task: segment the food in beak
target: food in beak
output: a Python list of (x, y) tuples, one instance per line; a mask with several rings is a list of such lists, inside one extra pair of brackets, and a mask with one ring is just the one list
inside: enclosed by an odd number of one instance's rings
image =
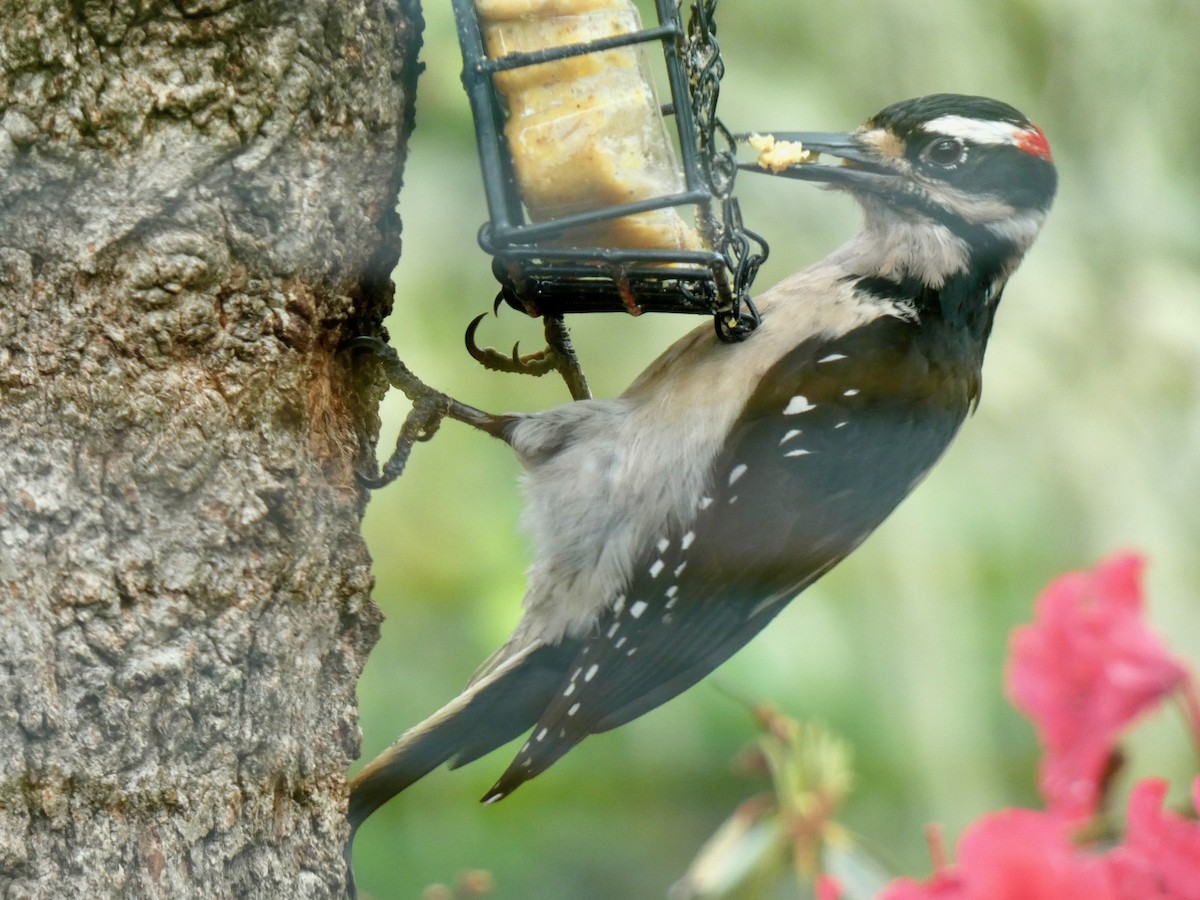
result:
[(747, 142), (757, 153), (756, 161), (758, 165), (774, 174), (796, 165), (803, 165), (817, 162), (820, 156), (819, 152), (806, 150), (801, 142), (778, 140), (772, 135), (754, 133), (747, 138)]

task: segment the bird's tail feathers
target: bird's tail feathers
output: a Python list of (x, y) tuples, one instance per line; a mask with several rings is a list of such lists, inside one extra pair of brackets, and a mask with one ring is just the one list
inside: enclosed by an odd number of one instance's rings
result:
[(409, 731), (365, 767), (352, 781), (348, 816), (352, 832), (381, 805), (448, 760), (452, 768), (471, 762), (531, 728), (559, 686), (573, 651), (563, 644), (552, 646), (532, 644), (520, 649), (474, 680), (459, 696)]

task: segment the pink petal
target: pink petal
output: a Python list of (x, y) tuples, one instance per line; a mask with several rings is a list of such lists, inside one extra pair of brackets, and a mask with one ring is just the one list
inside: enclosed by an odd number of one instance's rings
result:
[(841, 888), (839, 883), (836, 878), (826, 874), (818, 875), (815, 888), (816, 900), (840, 900), (841, 896)]
[(961, 840), (958, 864), (969, 887), (966, 897), (970, 900), (1059, 900), (1070, 896), (1093, 900), (1117, 900), (1110, 887), (1107, 868), (1096, 858), (1079, 854), (1071, 844), (1066, 822), (1047, 813), (1016, 809), (984, 816), (971, 827)]
[(1068, 573), (1052, 582), (1036, 601), (1035, 621), (1012, 632), (1005, 686), (1012, 702), (1032, 719), (1046, 751), (1039, 779), (1049, 810), (1071, 820), (1093, 815), (1100, 797), (1101, 780), (1120, 731), (1141, 714), (1156, 705), (1186, 678), (1186, 671), (1143, 622), (1142, 557), (1125, 552), (1104, 560), (1091, 572)]
[[(1122, 897), (1131, 900), (1200, 900), (1200, 823), (1161, 809), (1167, 790), (1166, 780), (1149, 778), (1135, 786), (1129, 802), (1125, 843), (1106, 855), (1114, 880), (1120, 887)], [(1193, 801), (1200, 810), (1200, 778), (1193, 783)]]
[(1113, 891), (1109, 867), (1101, 858), (1077, 853), (1071, 844), (1068, 824), (1061, 818), (1033, 810), (1012, 809), (986, 815), (972, 825), (961, 839), (957, 863), (937, 873), (925, 885), (909, 879), (899, 879), (887, 887), (877, 900), (1063, 900), (1067, 898), (1086, 898), (1090, 900), (1124, 900)]

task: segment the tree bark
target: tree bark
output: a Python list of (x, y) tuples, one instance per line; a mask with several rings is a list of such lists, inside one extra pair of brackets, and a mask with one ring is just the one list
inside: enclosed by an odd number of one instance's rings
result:
[(421, 18), (412, 0), (0, 0), (0, 893), (5, 897), (318, 897), (344, 894), (345, 768), (358, 751), (355, 684), (378, 628), (367, 552), (358, 531), (364, 498), (353, 477), (358, 448), (373, 443), (379, 383), (357, 396), (350, 362), (334, 352), (345, 336), (375, 331), (392, 304), (390, 275), (400, 251), (394, 207), (412, 114)]

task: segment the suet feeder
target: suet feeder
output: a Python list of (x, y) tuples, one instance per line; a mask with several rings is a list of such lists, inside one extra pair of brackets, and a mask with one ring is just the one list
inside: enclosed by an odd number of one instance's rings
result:
[[(714, 30), (715, 0), (697, 0), (684, 26), (678, 0), (654, 0), (658, 23), (644, 28), (632, 0), (452, 0), (464, 63), (463, 80), (472, 110), (490, 218), (478, 235), (501, 287), (498, 300), (530, 315), (551, 318), (585, 312), (668, 312), (712, 315), (721, 338), (738, 341), (758, 325), (748, 289), (768, 250), (761, 238), (744, 228), (732, 191), (736, 169), (733, 138), (715, 115), (723, 66)], [(662, 50), (669, 99), (660, 102), (649, 63), (654, 45)]]

